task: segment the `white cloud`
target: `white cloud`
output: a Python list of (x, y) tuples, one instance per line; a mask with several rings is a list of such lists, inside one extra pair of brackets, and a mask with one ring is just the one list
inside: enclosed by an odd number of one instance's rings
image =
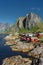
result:
[(40, 8), (37, 8), (38, 11), (40, 11)]
[(42, 9), (38, 8), (28, 8), (29, 12), (31, 10), (35, 10), (40, 11)]

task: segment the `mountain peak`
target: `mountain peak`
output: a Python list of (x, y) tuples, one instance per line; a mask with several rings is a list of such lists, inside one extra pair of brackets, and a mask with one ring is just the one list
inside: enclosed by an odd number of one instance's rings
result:
[(30, 28), (35, 26), (39, 27), (39, 25), (37, 24), (42, 23), (39, 21), (41, 21), (40, 17), (38, 15), (31, 12), (24, 17), (26, 18), (21, 17), (20, 19), (19, 17), (18, 24), (19, 25), (17, 25), (19, 29), (25, 28), (26, 29), (30, 29)]
[(5, 23), (4, 25), (4, 23), (0, 23), (0, 33), (7, 31), (10, 27), (10, 24), (9, 23)]
[(23, 17), (19, 17), (17, 22), (15, 23), (14, 30), (17, 31), (22, 30), (23, 32), (25, 28), (25, 32), (27, 29), (29, 32), (30, 28), (33, 32), (40, 29), (40, 31), (43, 27), (43, 23), (42, 25), (41, 19), (38, 15), (31, 12), (30, 13)]

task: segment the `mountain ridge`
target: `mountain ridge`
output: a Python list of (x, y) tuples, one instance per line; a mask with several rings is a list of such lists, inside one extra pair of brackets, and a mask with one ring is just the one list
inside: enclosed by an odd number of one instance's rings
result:
[(30, 31), (31, 32), (43, 31), (43, 30), (40, 29), (43, 29), (43, 24), (40, 17), (36, 14), (32, 13), (30, 13), (25, 16), (20, 17), (16, 20), (15, 24), (11, 27), (13, 29), (10, 31), (15, 32), (22, 32), (20, 33), (25, 32), (29, 31), (28, 32)]
[(9, 23), (5, 23), (4, 25), (4, 23), (0, 23), (0, 33), (6, 32), (10, 27), (10, 24)]

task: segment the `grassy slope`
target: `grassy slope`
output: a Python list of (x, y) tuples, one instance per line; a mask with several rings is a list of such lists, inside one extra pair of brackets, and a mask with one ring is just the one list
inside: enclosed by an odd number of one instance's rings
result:
[(16, 31), (20, 33), (32, 32), (39, 32), (37, 31), (43, 32), (43, 23), (42, 22), (38, 22), (36, 26), (32, 27), (28, 30), (23, 28), (20, 30), (19, 30), (17, 26), (18, 18), (15, 23), (7, 32), (8, 33), (14, 33)]

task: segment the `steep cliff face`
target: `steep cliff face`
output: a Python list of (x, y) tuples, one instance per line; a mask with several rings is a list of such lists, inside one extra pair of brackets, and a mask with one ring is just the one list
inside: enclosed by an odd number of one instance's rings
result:
[(35, 14), (31, 13), (28, 14), (24, 17), (20, 17), (17, 24), (17, 25), (20, 30), (23, 26), (25, 29), (28, 29), (32, 27), (37, 25), (37, 27), (39, 22), (40, 24), (41, 19), (40, 21), (40, 17)]
[(34, 32), (39, 31), (43, 31), (43, 23), (41, 21), (40, 17), (37, 15), (33, 13), (30, 13), (25, 16), (19, 17), (15, 23), (10, 29), (11, 32), (16, 32), (20, 31), (22, 34), (23, 30), (24, 32), (28, 30), (29, 31)]
[(19, 17), (17, 24), (17, 25), (20, 30), (23, 26), (23, 22), (25, 19), (25, 17)]

